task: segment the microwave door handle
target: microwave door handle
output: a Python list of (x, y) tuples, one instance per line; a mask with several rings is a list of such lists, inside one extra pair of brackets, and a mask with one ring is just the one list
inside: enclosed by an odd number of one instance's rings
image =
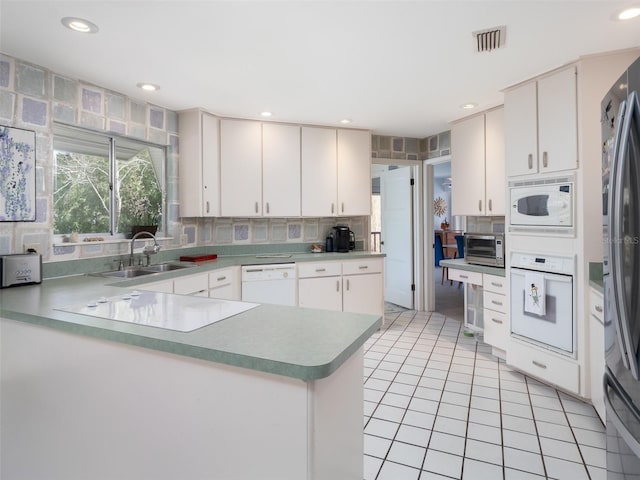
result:
[(620, 417), (611, 400), (610, 393), (611, 389), (622, 402), (626, 408), (633, 416), (638, 423), (640, 423), (640, 414), (634, 406), (629, 400), (627, 394), (622, 390), (617, 381), (607, 369), (603, 377), (604, 400), (607, 412), (607, 420), (611, 422), (614, 426), (627, 445), (633, 452), (636, 456), (640, 457), (640, 442), (633, 435), (626, 426), (624, 421)]
[(638, 365), (635, 359), (635, 349), (629, 323), (629, 316), (626, 308), (624, 282), (622, 269), (623, 253), (623, 222), (622, 218), (624, 194), (623, 184), (625, 168), (629, 157), (625, 154), (630, 135), (631, 122), (637, 98), (634, 91), (628, 99), (624, 116), (620, 121), (622, 125), (619, 140), (619, 144), (614, 156), (615, 168), (615, 175), (613, 179), (615, 190), (612, 194), (613, 198), (613, 209), (610, 213), (610, 222), (611, 227), (609, 240), (612, 264), (611, 268), (613, 284), (613, 305), (618, 329), (624, 348), (624, 362), (631, 372), (635, 379), (639, 379)]

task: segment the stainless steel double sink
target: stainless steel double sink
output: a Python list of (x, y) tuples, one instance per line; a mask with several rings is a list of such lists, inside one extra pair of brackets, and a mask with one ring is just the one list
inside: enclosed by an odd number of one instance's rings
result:
[(148, 275), (165, 272), (184, 269), (192, 268), (196, 265), (187, 265), (172, 263), (162, 263), (154, 265), (127, 267), (126, 269), (101, 272), (96, 275), (105, 277), (122, 278), (134, 278), (140, 276)]

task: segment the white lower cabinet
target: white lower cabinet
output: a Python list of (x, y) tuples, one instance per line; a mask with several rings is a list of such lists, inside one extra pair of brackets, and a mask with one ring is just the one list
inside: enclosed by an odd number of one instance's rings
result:
[(546, 383), (550, 383), (559, 387), (577, 394), (580, 394), (579, 365), (575, 360), (562, 357), (558, 354), (514, 339), (513, 338), (507, 351), (507, 364), (508, 364), (526, 373), (538, 378)]
[(383, 315), (384, 311), (383, 284), (383, 259), (364, 259), (362, 260), (332, 261), (302, 263), (298, 264), (298, 303), (299, 307), (324, 309), (328, 310)]
[(496, 276), (484, 273), (483, 276), (483, 295), (484, 317), (484, 341), (491, 346), (506, 352), (510, 336), (510, 329), (508, 313), (509, 309), (509, 303), (507, 295), (507, 286), (505, 277)]
[(241, 279), (240, 266), (236, 266), (232, 267), (219, 269), (209, 273), (208, 278), (208, 296), (211, 298), (239, 301), (241, 300)]
[(590, 380), (590, 395), (592, 403), (601, 419), (605, 421), (605, 406), (604, 401), (603, 378), (605, 370), (605, 356), (604, 351), (605, 345), (604, 328), (604, 308), (603, 294), (591, 287), (590, 292), (589, 338)]
[(356, 260), (346, 261), (342, 263), (343, 275), (343, 312), (362, 313), (382, 315), (384, 312), (384, 294), (383, 263), (383, 259), (367, 259), (365, 260)]
[(137, 287), (141, 290), (144, 290), (165, 293), (173, 293), (173, 280), (167, 280), (163, 281), (149, 283), (146, 283)]

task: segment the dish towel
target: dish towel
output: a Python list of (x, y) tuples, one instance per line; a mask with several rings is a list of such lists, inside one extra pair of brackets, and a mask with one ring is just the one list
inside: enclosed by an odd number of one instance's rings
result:
[(540, 273), (529, 272), (525, 274), (525, 294), (524, 311), (526, 312), (535, 314), (543, 317), (546, 313), (545, 296), (546, 298), (545, 289), (544, 274)]

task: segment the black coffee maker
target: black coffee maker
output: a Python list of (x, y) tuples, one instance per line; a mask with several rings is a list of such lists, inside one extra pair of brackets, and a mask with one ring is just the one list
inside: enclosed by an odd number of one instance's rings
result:
[(338, 252), (346, 253), (355, 248), (355, 240), (354, 233), (350, 230), (348, 226), (344, 225), (338, 225), (332, 228), (333, 244), (333, 251)]

